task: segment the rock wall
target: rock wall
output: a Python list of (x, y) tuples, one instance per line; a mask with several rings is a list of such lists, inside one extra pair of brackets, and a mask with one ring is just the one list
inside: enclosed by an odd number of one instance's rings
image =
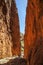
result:
[(26, 17), (25, 30), (24, 43), (25, 41), (24, 48), (24, 54), (25, 60), (26, 58), (29, 62), (29, 65), (43, 65), (43, 0), (28, 0), (27, 8), (26, 13)]
[(20, 55), (20, 30), (19, 23), (18, 12), (16, 6), (15, 0), (12, 0), (11, 9), (11, 20), (10, 24), (11, 32), (12, 37), (13, 45), (12, 51), (13, 55)]
[(11, 1), (7, 0), (0, 0), (0, 60), (2, 58), (9, 57), (13, 55), (19, 55), (20, 53), (20, 39), (19, 28), (19, 24), (18, 13), (17, 13), (15, 1), (11, 0), (13, 1), (9, 0)]

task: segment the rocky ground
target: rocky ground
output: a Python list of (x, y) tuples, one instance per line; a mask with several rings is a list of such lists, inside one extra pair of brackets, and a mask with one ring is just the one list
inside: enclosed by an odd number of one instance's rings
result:
[(18, 57), (19, 58), (11, 59), (7, 62), (3, 64), (0, 64), (1, 65), (27, 65), (27, 61), (25, 59)]
[[(24, 36), (21, 32), (20, 36), (21, 46), (21, 56), (23, 59), (24, 53)], [(12, 57), (8, 57), (1, 59), (0, 60), (0, 64), (4, 64), (8, 62), (9, 62), (9, 60), (13, 59), (18, 58), (18, 56), (14, 56)]]

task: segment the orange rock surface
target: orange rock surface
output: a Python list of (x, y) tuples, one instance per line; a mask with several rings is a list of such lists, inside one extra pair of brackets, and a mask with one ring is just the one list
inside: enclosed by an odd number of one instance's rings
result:
[(43, 59), (42, 56), (43, 58), (43, 0), (28, 0), (27, 8), (26, 13), (26, 18), (25, 29), (24, 42), (24, 55), (25, 59), (27, 59), (28, 60), (30, 65), (41, 65), (42, 64), (43, 65), (43, 61), (42, 63)]
[(20, 32), (19, 21), (18, 12), (16, 6), (15, 0), (12, 0), (11, 9), (11, 21), (10, 25), (12, 33), (11, 31), (11, 33), (13, 42), (13, 46), (12, 51), (13, 55), (20, 55)]

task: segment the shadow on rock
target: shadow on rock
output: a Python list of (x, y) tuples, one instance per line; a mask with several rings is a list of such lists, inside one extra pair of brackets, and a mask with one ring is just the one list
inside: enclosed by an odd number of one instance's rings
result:
[(8, 63), (2, 64), (0, 64), (1, 65), (27, 65), (27, 61), (25, 59), (21, 58), (14, 58), (16, 59), (11, 59)]

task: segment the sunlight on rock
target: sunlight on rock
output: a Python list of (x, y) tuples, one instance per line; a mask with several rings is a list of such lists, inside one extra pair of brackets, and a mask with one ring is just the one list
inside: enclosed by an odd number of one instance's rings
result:
[(1, 59), (0, 60), (0, 64), (2, 64), (7, 63), (9, 60), (14, 59), (19, 57), (17, 56), (11, 56), (13, 57), (8, 57)]

